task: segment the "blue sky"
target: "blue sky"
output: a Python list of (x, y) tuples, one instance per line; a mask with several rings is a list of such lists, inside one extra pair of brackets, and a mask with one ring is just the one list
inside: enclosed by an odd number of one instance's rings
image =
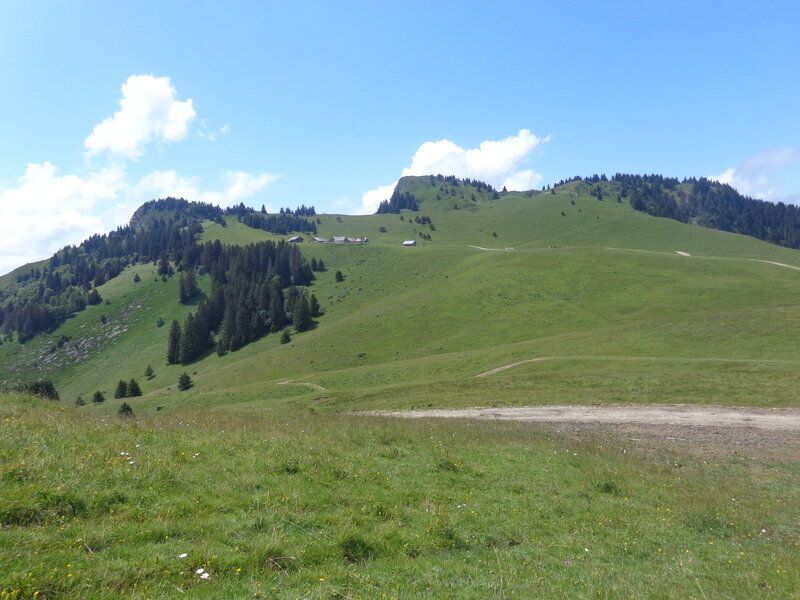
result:
[(126, 222), (139, 204), (155, 197), (174, 195), (226, 205), (237, 202), (274, 209), (314, 204), (318, 212), (369, 213), (401, 175), (433, 172), (481, 178), (497, 186), (536, 188), (575, 175), (623, 172), (718, 177), (750, 195), (775, 201), (800, 202), (800, 2), (455, 2), (232, 2), (203, 2), (3, 1), (0, 32), (0, 273)]

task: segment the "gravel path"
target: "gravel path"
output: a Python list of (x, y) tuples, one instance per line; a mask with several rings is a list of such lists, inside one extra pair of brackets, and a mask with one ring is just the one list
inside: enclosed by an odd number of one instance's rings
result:
[(630, 406), (596, 405), (581, 406), (549, 406), (436, 410), (418, 410), (370, 413), (379, 415), (406, 418), (461, 418), (491, 420), (507, 420), (537, 422), (561, 422), (585, 424), (634, 424), (682, 426), (735, 427), (755, 428), (767, 430), (800, 432), (800, 409), (790, 408), (765, 409), (757, 408), (689, 405), (634, 405)]

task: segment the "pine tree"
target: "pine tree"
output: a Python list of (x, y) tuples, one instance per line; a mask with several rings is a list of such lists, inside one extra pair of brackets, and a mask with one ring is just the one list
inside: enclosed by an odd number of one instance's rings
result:
[(168, 339), (167, 358), (168, 364), (176, 364), (180, 361), (181, 331), (181, 327), (177, 320), (173, 320), (170, 329)]
[(200, 293), (197, 283), (196, 275), (193, 269), (189, 269), (181, 274), (179, 285), (179, 299), (182, 304), (186, 304), (193, 298)]
[(136, 284), (137, 283), (141, 281), (140, 275), (139, 277), (138, 273), (135, 273), (133, 280)]
[(124, 398), (128, 396), (128, 387), (126, 381), (120, 380), (117, 385), (117, 387), (114, 394), (114, 398), (117, 399)]
[(86, 300), (89, 305), (97, 305), (102, 302), (102, 298), (97, 289), (92, 289), (89, 293)]
[(138, 383), (135, 379), (131, 379), (127, 385), (128, 393), (128, 397), (137, 397), (142, 395), (141, 389)]
[(117, 412), (119, 416), (124, 417), (133, 417), (134, 415), (132, 407), (126, 402), (123, 402), (120, 406)]
[(153, 378), (154, 376), (154, 371), (151, 365), (148, 364), (144, 372), (144, 374), (148, 380)]
[(344, 281), (344, 277), (341, 271), (337, 270), (335, 273), (335, 280), (336, 282), (340, 282)]
[(268, 316), (271, 331), (276, 332), (282, 329), (286, 323), (286, 317), (284, 309), (284, 301), (279, 288), (275, 287), (270, 290), (270, 300)]
[(311, 317), (319, 317), (321, 313), (320, 305), (315, 295), (311, 294), (309, 305)]
[(195, 324), (195, 315), (190, 313), (187, 317), (182, 333), (179, 346), (179, 360), (181, 364), (187, 364), (196, 358), (199, 353), (197, 345), (197, 340)]
[(298, 295), (293, 306), (292, 317), (293, 324), (296, 331), (301, 332), (310, 329), (313, 323), (308, 301), (306, 299), (303, 295)]
[(178, 388), (181, 392), (187, 390), (193, 386), (193, 382), (189, 374), (185, 372), (180, 375), (178, 382)]
[(105, 402), (105, 398), (102, 392), (98, 390), (94, 394), (92, 398), (92, 402), (95, 403), (101, 403)]

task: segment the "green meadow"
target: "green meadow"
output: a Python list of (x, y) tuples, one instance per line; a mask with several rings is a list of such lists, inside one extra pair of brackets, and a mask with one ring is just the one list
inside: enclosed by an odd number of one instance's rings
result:
[[(682, 403), (782, 408), (800, 406), (800, 252), (741, 236), (643, 215), (624, 202), (594, 199), (571, 182), (552, 194), (508, 193), (494, 200), (465, 186), (432, 186), (421, 178), (406, 183), (422, 201), (419, 212), (362, 216), (318, 215), (319, 236), (369, 237), (367, 245), (301, 244), (303, 255), (326, 263), (311, 288), (324, 310), (310, 331), (292, 334), (287, 345), (275, 333), (221, 357), (212, 353), (189, 365), (166, 365), (168, 325), (197, 308), (179, 305), (177, 276), (163, 281), (152, 264), (136, 264), (98, 288), (105, 302), (80, 312), (50, 334), (0, 344), (0, 384), (47, 375), (62, 398), (57, 403), (9, 393), (0, 400), (0, 600), (30, 598), (698, 598), (800, 597), (800, 522), (797, 453), (724, 443), (710, 448), (656, 441), (646, 446), (629, 436), (518, 423), (427, 420), (401, 421), (364, 414), (363, 410), (564, 404)], [(202, 238), (236, 245), (281, 238), (228, 219), (226, 228), (208, 221)], [(127, 400), (135, 415), (124, 419), (113, 396), (117, 381), (135, 378), (145, 394)], [(178, 377), (189, 373), (194, 387), (179, 392)], [(514, 367), (478, 378), (492, 369), (517, 363)], [(201, 275), (200, 288), (210, 290), (209, 276)], [(107, 401), (90, 401), (99, 389)], [(434, 226), (413, 221), (424, 214)]]
[(516, 598), (712, 598), (794, 597), (798, 588), (797, 463), (741, 454), (712, 458), (677, 449), (643, 452), (625, 438), (577, 438), (525, 424), (417, 421), (413, 422), (304, 410), (271, 410), (263, 405), (179, 410), (162, 417), (88, 418), (74, 409), (27, 398), (6, 397), (2, 409), (2, 519), (0, 592), (3, 598)]

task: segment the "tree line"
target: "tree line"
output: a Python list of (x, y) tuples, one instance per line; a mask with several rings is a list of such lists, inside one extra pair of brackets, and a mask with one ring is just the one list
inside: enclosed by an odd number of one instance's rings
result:
[(238, 220), (249, 227), (262, 230), (276, 234), (285, 235), (291, 232), (301, 232), (309, 234), (317, 234), (317, 229), (316, 224), (311, 220), (290, 212), (276, 215), (270, 215), (254, 212), (250, 212), (245, 214), (237, 216)]
[(745, 235), (790, 248), (800, 248), (800, 207), (779, 202), (775, 203), (755, 199), (742, 195), (729, 185), (704, 178), (688, 178), (683, 180), (657, 175), (638, 175), (616, 174), (610, 181), (621, 183), (620, 194), (628, 198), (634, 209), (653, 215)]

